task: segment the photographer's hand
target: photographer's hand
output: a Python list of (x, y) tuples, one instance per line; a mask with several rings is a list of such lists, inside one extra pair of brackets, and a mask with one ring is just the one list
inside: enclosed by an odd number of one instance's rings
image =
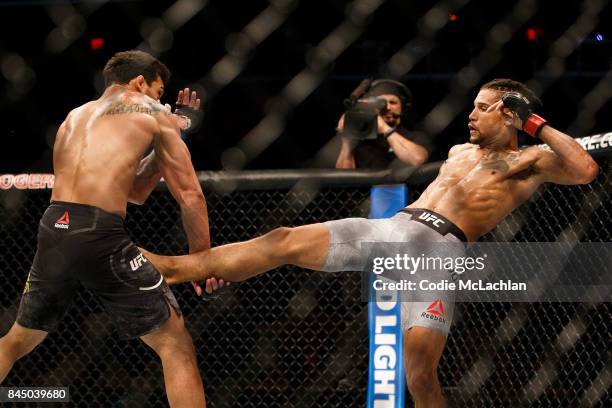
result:
[[(354, 147), (353, 143), (345, 137), (341, 137), (341, 147), (339, 155), (336, 162), (336, 169), (355, 169), (356, 165), (354, 157), (352, 150)], [(345, 115), (343, 114), (340, 118), (337, 125), (336, 129), (337, 133), (343, 132), (344, 124), (344, 119)]]
[(397, 128), (389, 126), (379, 115), (377, 119), (378, 125), (378, 133), (383, 136), (392, 149), (394, 154), (403, 162), (411, 166), (419, 166), (425, 163), (429, 156), (428, 151), (422, 146), (409, 140), (395, 130)]
[(391, 126), (387, 124), (381, 116), (377, 116), (377, 130), (379, 135), (383, 135), (386, 139), (393, 133), (396, 128)]
[(345, 114), (342, 114), (342, 115), (339, 120), (337, 125), (336, 130), (339, 132), (343, 130), (344, 126), (344, 122)]

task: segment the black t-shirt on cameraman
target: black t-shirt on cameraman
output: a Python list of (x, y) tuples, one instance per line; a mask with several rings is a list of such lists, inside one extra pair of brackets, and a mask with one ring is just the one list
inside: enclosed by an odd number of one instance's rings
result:
[[(356, 168), (365, 169), (371, 169), (380, 170), (389, 168), (390, 165), (397, 157), (391, 149), (388, 143), (381, 134), (374, 140), (363, 140), (352, 150), (355, 160)], [(430, 141), (424, 133), (415, 131), (409, 131), (405, 128), (401, 126), (396, 129), (396, 133), (409, 140), (425, 148), (431, 154), (432, 149)]]

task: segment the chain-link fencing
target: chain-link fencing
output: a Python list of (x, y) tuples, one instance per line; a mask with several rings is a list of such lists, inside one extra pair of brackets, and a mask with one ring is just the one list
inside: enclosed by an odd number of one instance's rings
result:
[[(189, 284), (174, 287), (196, 347), (210, 407), (356, 407), (365, 405), (368, 348), (367, 305), (361, 301), (360, 273), (319, 273), (292, 267), (284, 267), (235, 286), (229, 294), (213, 302), (203, 302), (194, 295)], [(604, 407), (610, 405), (610, 356), (612, 308), (610, 304), (576, 303), (475, 303), (458, 305), (453, 328), (439, 370), (442, 384), (453, 407)], [(50, 335), (36, 351), (17, 363), (3, 386), (45, 385), (70, 387), (73, 406), (125, 407), (166, 406), (160, 361), (151, 350), (138, 341), (118, 341), (111, 323), (98, 301), (87, 290), (80, 290), (57, 332)], [(281, 225), (291, 226), (368, 214), (369, 187), (305, 188), (299, 183), (296, 187), (258, 190), (208, 191), (208, 197), (213, 245), (248, 239)], [(574, 240), (589, 242), (609, 242), (612, 238), (609, 219), (612, 214), (612, 170), (609, 160), (600, 160), (601, 175), (590, 185), (568, 187), (547, 185), (483, 239), (499, 241), (541, 241)], [(0, 192), (0, 274), (4, 283), (0, 299), (0, 333), (5, 333), (13, 322), (35, 247), (37, 226), (49, 198), (48, 190), (10, 190)], [(168, 192), (156, 190), (144, 206), (129, 208), (126, 226), (137, 244), (162, 254), (183, 254), (187, 246), (176, 205)], [(411, 186), (413, 196), (417, 197), (423, 186)]]

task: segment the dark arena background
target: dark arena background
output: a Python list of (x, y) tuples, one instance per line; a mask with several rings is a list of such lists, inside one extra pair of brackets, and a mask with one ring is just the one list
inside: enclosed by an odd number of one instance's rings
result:
[[(177, 91), (188, 85), (203, 98), (204, 126), (186, 141), (207, 198), (213, 246), (248, 239), (282, 225), (291, 226), (368, 214), (370, 186), (390, 181), (407, 183), (413, 200), (435, 176), (451, 145), (468, 141), (467, 118), (479, 85), (493, 78), (508, 77), (527, 83), (545, 102), (541, 114), (554, 126), (580, 140), (601, 166), (597, 180), (582, 186), (546, 185), (482, 240), (520, 242), (610, 242), (612, 238), (612, 151), (612, 6), (610, 1), (420, 1), (398, 0), (312, 1), (303, 0), (53, 1), (0, 1), (0, 280), (0, 335), (4, 335), (13, 323), (36, 246), (37, 225), (51, 195), (42, 175), (52, 173), (52, 149), (56, 131), (69, 110), (99, 96), (103, 88), (101, 68), (116, 51), (138, 48), (151, 53), (168, 65), (173, 75), (161, 102), (175, 104)], [(173, 287), (196, 347), (209, 407), (365, 407), (368, 376), (368, 308), (361, 298), (360, 273), (329, 274), (285, 267), (232, 287), (228, 294), (208, 303), (196, 297), (188, 284)], [(609, 302), (555, 303), (459, 303), (438, 374), (451, 407), (612, 407), (612, 306)], [(138, 341), (119, 341), (100, 303), (83, 288), (60, 325), (32, 354), (17, 362), (2, 387), (70, 386), (70, 407), (167, 407), (160, 362), (154, 353)], [(340, 144), (335, 129), (350, 92), (366, 77), (396, 78), (407, 84), (414, 96), (414, 105), (407, 116), (408, 128), (424, 132), (435, 146), (428, 164), (417, 169), (403, 168), (381, 171), (333, 170)], [(138, 245), (165, 254), (183, 254), (188, 250), (177, 206), (162, 183), (143, 206), (129, 206), (126, 227)], [(522, 134), (520, 145), (534, 143)]]

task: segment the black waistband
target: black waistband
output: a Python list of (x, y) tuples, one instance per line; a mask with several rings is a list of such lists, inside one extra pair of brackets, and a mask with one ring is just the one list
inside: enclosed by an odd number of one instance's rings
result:
[(419, 208), (405, 208), (399, 211), (401, 211), (412, 215), (412, 220), (416, 221), (433, 229), (442, 235), (449, 233), (453, 235), (463, 242), (469, 242), (464, 232), (449, 220), (443, 216), (431, 210)]
[(109, 212), (98, 207), (86, 204), (53, 200), (50, 203), (49, 209), (63, 210), (67, 210), (71, 213), (85, 217), (98, 218), (117, 224), (123, 225), (124, 219), (120, 214)]

